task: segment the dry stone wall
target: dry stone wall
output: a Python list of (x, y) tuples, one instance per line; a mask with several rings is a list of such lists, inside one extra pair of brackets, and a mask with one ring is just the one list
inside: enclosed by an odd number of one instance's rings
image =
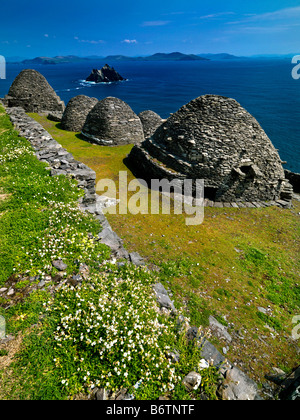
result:
[(99, 240), (110, 248), (114, 257), (119, 258), (124, 258), (137, 265), (145, 264), (143, 260), (136, 252), (130, 253), (124, 248), (123, 242), (113, 230), (103, 213), (103, 209), (106, 205), (106, 199), (96, 194), (96, 187), (95, 185), (96, 175), (94, 171), (84, 164), (74, 159), (74, 157), (55, 140), (51, 136), (41, 125), (27, 115), (23, 108), (17, 107), (13, 108), (7, 108), (6, 111), (19, 134), (29, 140), (34, 149), (39, 160), (48, 163), (51, 176), (63, 175), (70, 176), (78, 181), (78, 186), (83, 189), (85, 194), (80, 204), (81, 210), (94, 214), (101, 224), (103, 229), (99, 234)]

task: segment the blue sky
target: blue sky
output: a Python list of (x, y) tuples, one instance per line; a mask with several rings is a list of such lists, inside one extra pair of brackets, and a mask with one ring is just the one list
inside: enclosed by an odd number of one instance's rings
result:
[(14, 0), (1, 3), (0, 42), (0, 55), (25, 57), (66, 55), (70, 54), (82, 56), (95, 55), (123, 54), (133, 56), (151, 54), (157, 52), (169, 52), (178, 51), (197, 54), (226, 52), (238, 55), (271, 54), (300, 54), (300, 0), (266, 0), (256, 1), (250, 0), (122, 0), (104, 1), (54, 0), (50, 1), (36, 0)]

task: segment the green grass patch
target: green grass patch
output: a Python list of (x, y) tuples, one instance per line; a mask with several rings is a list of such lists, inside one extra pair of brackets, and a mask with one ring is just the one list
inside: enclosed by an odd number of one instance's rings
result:
[(53, 272), (50, 262), (56, 259), (63, 259), (68, 265), (69, 272), (73, 271), (79, 263), (104, 259), (108, 255), (105, 247), (91, 239), (91, 235), (97, 235), (100, 229), (98, 222), (90, 216), (84, 214), (79, 210), (77, 202), (83, 193), (77, 186), (77, 182), (63, 176), (51, 177), (46, 169), (46, 164), (38, 161), (28, 141), (18, 136), (11, 126), (7, 115), (2, 113), (0, 117), (0, 125), (6, 127), (6, 131), (0, 134), (0, 189), (5, 198), (0, 201), (0, 263), (1, 267), (0, 278), (0, 285), (5, 283), (9, 276), (19, 273), (31, 275), (44, 274), (49, 271)]
[[(214, 368), (205, 369), (203, 385), (198, 391), (188, 393), (182, 385), (182, 379), (191, 371), (200, 371), (198, 366), (201, 356), (201, 350), (192, 341), (188, 343), (184, 332), (178, 332), (176, 325), (176, 318), (157, 315), (155, 308), (155, 299), (152, 291), (153, 275), (144, 269), (131, 266), (126, 266), (118, 269), (114, 266), (104, 266), (101, 274), (94, 272), (90, 280), (77, 287), (67, 286), (59, 290), (53, 298), (47, 296), (33, 297), (34, 302), (28, 302), (10, 312), (11, 319), (18, 319), (24, 329), (36, 322), (33, 313), (43, 314), (42, 320), (24, 340), (23, 348), (11, 367), (14, 371), (15, 381), (13, 386), (6, 385), (8, 398), (44, 400), (56, 400), (74, 398), (78, 395), (87, 395), (94, 386), (103, 387), (113, 392), (124, 388), (135, 395), (136, 399), (156, 399), (165, 393), (172, 399), (192, 399), (204, 393), (210, 399), (217, 399), (217, 374)], [(179, 363), (174, 363), (167, 357), (173, 351), (180, 355)], [(18, 330), (22, 327), (17, 324)]]

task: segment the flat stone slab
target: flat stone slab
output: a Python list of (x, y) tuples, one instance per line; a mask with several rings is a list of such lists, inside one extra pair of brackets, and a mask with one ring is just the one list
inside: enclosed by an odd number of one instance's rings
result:
[(168, 293), (164, 287), (161, 283), (158, 283), (154, 285), (154, 293), (155, 291), (157, 301), (161, 307), (168, 309), (175, 313), (176, 311), (176, 309), (173, 303), (168, 295)]
[(213, 334), (217, 336), (219, 338), (224, 339), (228, 342), (230, 343), (232, 341), (232, 337), (231, 336), (228, 332), (226, 327), (219, 322), (212, 316), (209, 317), (209, 323), (211, 331), (212, 329)]

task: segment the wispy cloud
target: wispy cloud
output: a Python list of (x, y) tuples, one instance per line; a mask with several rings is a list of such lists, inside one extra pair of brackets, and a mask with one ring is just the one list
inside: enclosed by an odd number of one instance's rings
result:
[(193, 13), (195, 12), (187, 11), (179, 11), (175, 12), (171, 12), (162, 14), (162, 16), (169, 16), (184, 15), (192, 13)]
[(89, 40), (79, 39), (79, 37), (75, 36), (74, 39), (79, 42), (82, 43), (86, 43), (96, 45), (100, 44), (104, 44), (106, 42), (103, 40)]
[(235, 21), (227, 22), (227, 24), (237, 24), (257, 22), (263, 22), (286, 21), (284, 22), (299, 20), (300, 18), (300, 6), (296, 6), (298, 7), (280, 9), (275, 11), (260, 14), (248, 15), (241, 19)]
[(242, 18), (232, 21), (225, 22), (228, 28), (224, 33), (231, 34), (273, 34), (286, 32), (298, 27), (300, 27), (300, 5), (299, 7), (287, 8), (265, 13), (257, 14), (252, 14), (244, 15)]
[(142, 27), (155, 27), (168, 25), (168, 24), (172, 22), (168, 20), (158, 20), (154, 21), (146, 21), (141, 24)]
[(138, 41), (135, 39), (132, 40), (128, 39), (123, 39), (125, 40), (121, 41), (122, 43), (131, 44), (138, 44)]
[(235, 12), (220, 12), (218, 13), (210, 14), (202, 16), (198, 16), (198, 19), (205, 20), (216, 19), (232, 15), (235, 15)]
[[(291, 29), (291, 25), (279, 25), (265, 26), (261, 25), (245, 26), (240, 26), (242, 27), (237, 26), (233, 28), (226, 31), (227, 34), (238, 34), (236, 33), (242, 34), (240, 33), (247, 34), (267, 34), (278, 33), (287, 31)], [(292, 25), (295, 26), (300, 26), (300, 24), (298, 25)]]

